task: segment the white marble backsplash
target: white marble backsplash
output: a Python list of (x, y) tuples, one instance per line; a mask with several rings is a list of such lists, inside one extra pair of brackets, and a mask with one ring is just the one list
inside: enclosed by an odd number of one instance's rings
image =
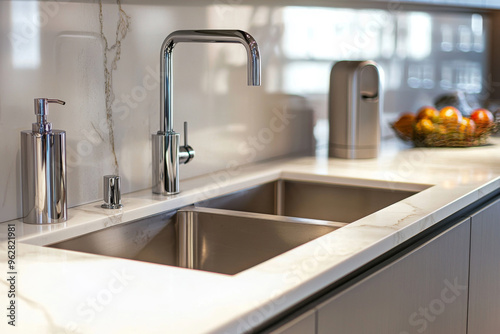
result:
[[(248, 19), (237, 24), (229, 17), (217, 24), (208, 22), (208, 7), (123, 6), (122, 20), (128, 16), (129, 28), (123, 21), (117, 32), (121, 38), (121, 54), (117, 55), (116, 34), (119, 17), (118, 5), (103, 5), (103, 32), (107, 45), (101, 35), (98, 4), (15, 2), (0, 2), (1, 37), (0, 130), (2, 137), (0, 148), (3, 158), (0, 164), (0, 222), (20, 217), (20, 192), (19, 131), (30, 128), (34, 120), (33, 97), (61, 98), (67, 102), (66, 106), (51, 106), (49, 118), (55, 128), (67, 131), (68, 200), (71, 207), (102, 198), (102, 175), (119, 172), (124, 193), (151, 187), (151, 134), (159, 130), (159, 52), (162, 41), (171, 32), (179, 29), (235, 27), (248, 30)], [(279, 93), (266, 94), (265, 74), (262, 87), (247, 87), (246, 81), (245, 49), (237, 45), (178, 44), (174, 53), (174, 129), (181, 133), (184, 121), (189, 121), (190, 143), (196, 150), (196, 160), (180, 168), (182, 179), (227, 168), (228, 163), (246, 164), (273, 157), (312, 150), (312, 112), (303, 98)], [(49, 17), (39, 30), (30, 25), (30, 14), (43, 15)], [(108, 102), (111, 110), (114, 136), (110, 136), (106, 112)], [(16, 63), (15, 58), (19, 52), (29, 52), (24, 61)], [(17, 34), (14, 30), (13, 18), (23, 23)], [(106, 86), (105, 68), (113, 81)], [(262, 71), (266, 72), (265, 62)]]
[[(67, 130), (68, 199), (69, 207), (102, 199), (102, 175), (117, 173), (122, 177), (122, 191), (126, 193), (151, 187), (151, 134), (159, 130), (159, 54), (161, 43), (168, 34), (178, 29), (240, 29), (248, 31), (259, 43), (262, 56), (262, 87), (246, 86), (246, 57), (244, 48), (238, 45), (204, 44), (179, 44), (174, 51), (174, 129), (181, 133), (183, 121), (189, 121), (190, 143), (196, 150), (196, 160), (180, 167), (181, 180), (204, 174), (285, 155), (312, 152), (314, 145), (313, 127), (318, 119), (325, 119), (329, 70), (334, 60), (372, 57), (380, 60), (386, 73), (388, 88), (395, 92), (418, 97), (427, 102), (439, 89), (424, 87), (407, 87), (404, 71), (409, 61), (420, 74), (419, 59), (391, 48), (387, 43), (404, 38), (393, 31), (396, 21), (405, 22), (408, 13), (339, 9), (336, 13), (329, 8), (318, 14), (305, 7), (308, 26), (314, 27), (315, 22), (331, 22), (340, 15), (351, 20), (345, 31), (329, 27), (333, 45), (339, 45), (339, 38), (348, 39), (361, 28), (353, 28), (355, 21), (378, 22), (385, 16), (387, 24), (378, 27), (379, 37), (371, 39), (371, 45), (354, 54), (331, 53), (330, 48), (315, 50), (313, 44), (304, 44), (304, 35), (291, 38), (294, 25), (304, 22), (292, 7), (255, 6), (244, 3), (223, 4), (210, 2), (205, 6), (153, 5), (125, 5), (121, 8), (108, 2), (102, 6), (102, 21), (99, 3), (74, 3), (55, 1), (0, 1), (0, 154), (0, 222), (20, 217), (20, 131), (30, 128), (35, 118), (33, 112), (33, 98), (46, 97), (66, 100), (66, 106), (51, 106), (49, 118), (55, 129)], [(471, 14), (453, 14), (446, 23), (453, 29), (463, 22), (471, 25)], [(462, 54), (471, 63), (486, 59), (482, 49)], [(390, 113), (402, 108), (389, 96), (386, 100), (386, 108)], [(325, 39), (310, 28), (310, 40)], [(425, 22), (439, 19), (439, 15), (424, 17)], [(432, 80), (438, 86), (439, 76), (433, 74)], [(416, 101), (409, 99), (408, 108), (414, 106)], [(428, 30), (428, 39), (437, 33)], [(432, 65), (426, 59), (425, 69)], [(472, 29), (472, 39), (478, 33)]]

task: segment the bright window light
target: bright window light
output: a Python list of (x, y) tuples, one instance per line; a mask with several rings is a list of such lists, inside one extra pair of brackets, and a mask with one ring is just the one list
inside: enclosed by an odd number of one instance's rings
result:
[(409, 56), (414, 59), (423, 59), (427, 57), (431, 54), (432, 42), (432, 23), (430, 14), (419, 12), (413, 12), (409, 13), (408, 22), (408, 26), (407, 47), (409, 52)]
[(8, 35), (12, 48), (12, 63), (14, 68), (21, 69), (30, 69), (37, 68), (40, 64), (40, 30), (39, 11), (38, 3), (35, 1), (24, 2), (26, 1), (11, 1), (11, 30)]

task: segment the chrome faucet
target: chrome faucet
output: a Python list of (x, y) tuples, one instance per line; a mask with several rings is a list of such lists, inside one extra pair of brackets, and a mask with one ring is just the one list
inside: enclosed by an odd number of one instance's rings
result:
[(179, 193), (179, 163), (185, 164), (192, 160), (195, 154), (194, 150), (187, 142), (187, 122), (184, 123), (184, 145), (180, 147), (180, 134), (173, 131), (172, 86), (173, 79), (172, 64), (172, 51), (176, 44), (180, 42), (234, 43), (241, 43), (247, 50), (247, 67), (248, 85), (255, 86), (260, 86), (260, 56), (258, 44), (250, 34), (240, 30), (182, 30), (174, 32), (167, 36), (161, 47), (160, 84), (160, 129), (157, 133), (152, 135), (153, 147), (152, 163), (153, 167), (153, 193), (168, 195)]

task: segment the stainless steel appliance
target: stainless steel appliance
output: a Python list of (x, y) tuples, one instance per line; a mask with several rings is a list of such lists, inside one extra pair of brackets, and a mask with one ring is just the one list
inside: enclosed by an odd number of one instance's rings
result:
[(329, 156), (348, 159), (369, 158), (377, 157), (380, 144), (380, 123), (382, 98), (378, 65), (372, 61), (339, 61), (333, 66), (330, 79), (329, 104), (329, 122), (330, 126), (329, 141)]

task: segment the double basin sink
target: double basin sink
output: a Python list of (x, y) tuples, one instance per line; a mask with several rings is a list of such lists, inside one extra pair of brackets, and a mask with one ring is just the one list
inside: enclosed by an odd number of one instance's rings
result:
[(280, 179), (275, 181), (259, 185), (215, 198), (196, 203), (191, 206), (104, 229), (50, 245), (51, 247), (160, 264), (233, 275), (279, 255), (415, 194), (418, 191), (399, 190), (383, 188), (342, 185), (338, 184)]

